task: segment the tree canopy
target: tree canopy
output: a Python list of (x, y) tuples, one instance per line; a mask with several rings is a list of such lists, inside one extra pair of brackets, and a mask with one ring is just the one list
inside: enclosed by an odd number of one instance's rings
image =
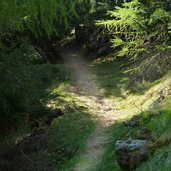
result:
[(137, 0), (131, 0), (133, 1), (123, 3), (122, 6), (116, 6), (114, 10), (106, 12), (112, 18), (105, 20), (101, 20), (96, 23), (99, 26), (104, 26), (108, 30), (107, 34), (109, 33), (111, 37), (111, 41), (114, 48), (120, 47), (120, 51), (118, 53), (119, 56), (123, 56), (127, 55), (133, 58), (143, 51), (148, 50), (146, 49), (150, 47), (147, 45), (158, 47), (169, 47), (170, 43), (171, 16), (169, 4), (169, 1), (150, 1), (146, 2)]
[(78, 0), (63, 1), (59, 0), (28, 0), (30, 1), (24, 0), (19, 1), (15, 0), (2, 0), (2, 1), (0, 5), (0, 32), (2, 33), (6, 31), (13, 30), (18, 30), (22, 31), (27, 28), (37, 35), (41, 35), (42, 34), (42, 30), (49, 36), (53, 33), (58, 33), (58, 27), (54, 27), (58, 24), (63, 27), (64, 30), (68, 25), (68, 19), (73, 17), (76, 16), (75, 6), (78, 1)]

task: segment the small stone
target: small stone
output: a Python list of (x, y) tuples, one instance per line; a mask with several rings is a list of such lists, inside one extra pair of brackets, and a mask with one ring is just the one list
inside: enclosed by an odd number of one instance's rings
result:
[(138, 122), (136, 121), (127, 121), (129, 122), (124, 122), (124, 126), (129, 127), (134, 127), (138, 126)]

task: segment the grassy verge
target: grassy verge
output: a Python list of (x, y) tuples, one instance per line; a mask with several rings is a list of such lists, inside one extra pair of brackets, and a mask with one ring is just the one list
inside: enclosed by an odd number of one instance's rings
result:
[(61, 117), (60, 117), (53, 121), (50, 131), (51, 135), (49, 144), (52, 151), (56, 151), (57, 158), (58, 157), (60, 157), (60, 160), (58, 160), (58, 169), (61, 170), (67, 170), (72, 166), (73, 166), (75, 162), (79, 159), (79, 155), (83, 152), (86, 141), (88, 137), (89, 137), (95, 126), (95, 123), (90, 114), (86, 112), (79, 110), (75, 112)]
[(171, 136), (171, 106), (170, 108), (171, 102), (171, 98), (167, 98), (157, 107), (157, 111), (155, 110), (153, 114), (154, 114), (153, 117), (146, 119), (146, 123), (145, 126), (149, 128), (152, 132), (152, 137), (153, 135), (154, 139), (159, 139), (159, 142), (161, 142), (157, 144), (155, 153), (149, 158), (149, 160), (143, 163), (140, 166), (137, 170), (138, 171), (142, 171), (146, 170), (153, 171), (159, 170), (157, 171), (170, 171), (171, 169), (171, 145), (167, 145), (170, 144)]
[(95, 60), (92, 65), (92, 66), (96, 72), (96, 76), (95, 79), (99, 86), (102, 92), (108, 97), (122, 98), (122, 88), (128, 79), (127, 75), (126, 75), (122, 69), (120, 69), (120, 68), (122, 64), (121, 62), (111, 61), (100, 59), (99, 60)]
[(75, 97), (69, 92), (70, 86), (70, 77), (68, 80), (64, 80), (59, 84), (53, 84), (50, 89), (51, 95), (46, 99), (48, 107), (55, 108), (60, 108), (64, 111), (64, 115), (54, 119), (52, 123), (48, 129), (49, 136), (48, 145), (48, 153), (49, 159), (55, 163), (57, 170), (67, 170), (73, 166), (79, 159), (79, 154), (83, 153), (86, 141), (95, 127), (95, 121), (91, 114), (87, 112), (85, 108), (79, 105), (79, 103)]
[[(123, 122), (119, 122), (115, 124), (110, 127), (108, 133), (110, 137), (111, 140), (107, 147), (107, 149), (103, 157), (102, 161), (97, 169), (97, 171), (110, 171), (112, 170), (121, 171), (121, 170), (117, 162), (115, 152), (115, 144), (117, 140), (122, 140), (131, 138), (132, 139), (137, 139), (137, 136), (140, 129), (144, 127), (149, 129), (151, 130), (154, 141), (156, 141), (159, 139), (160, 143), (159, 144), (156, 148), (156, 152), (151, 156), (149, 160), (143, 163), (140, 166), (137, 170), (138, 171), (143, 171), (147, 170), (154, 171), (158, 170), (161, 171), (169, 171), (171, 167), (171, 161), (170, 163), (171, 153), (171, 145), (167, 146), (167, 140), (170, 140), (171, 136), (171, 111), (170, 106), (160, 106), (160, 110), (154, 111), (148, 111), (144, 113), (139, 113), (138, 118), (139, 126), (134, 128), (129, 128), (124, 126)], [(170, 104), (170, 99), (167, 99), (167, 104)]]
[[(58, 106), (63, 108), (65, 112), (65, 115), (59, 117), (54, 120), (51, 125), (49, 130), (50, 134), (49, 141), (49, 148), (52, 153), (49, 153), (50, 159), (52, 156), (52, 160), (55, 160), (57, 165), (57, 169), (61, 171), (68, 170), (79, 160), (80, 154), (82, 154), (83, 153), (86, 142), (91, 133), (94, 129), (96, 124), (95, 118), (81, 105), (81, 107), (77, 99), (69, 92), (70, 84), (71, 83), (66, 82), (57, 87), (53, 86), (52, 96), (53, 98), (49, 100), (50, 107), (51, 106)], [(60, 95), (61, 96), (56, 96), (56, 95)]]
[(122, 123), (117, 123), (119, 124), (114, 125), (110, 128), (109, 129), (108, 133), (110, 138), (110, 142), (107, 146), (106, 150), (101, 162), (97, 168), (96, 170), (99, 171), (110, 171), (114, 170), (117, 171), (121, 171), (121, 170), (117, 162), (115, 154), (115, 150), (114, 147), (117, 140), (123, 138), (121, 137), (125, 137), (124, 136), (125, 131)]
[[(131, 90), (124, 95), (124, 89), (128, 81), (129, 81), (127, 73), (126, 68), (120, 69), (121, 63), (113, 61), (98, 60), (94, 62), (92, 67), (95, 69), (97, 74), (95, 79), (101, 88), (101, 91), (108, 97), (117, 105), (117, 109), (121, 110), (125, 109), (120, 114), (118, 122), (111, 126), (108, 131), (109, 136), (111, 141), (107, 146), (106, 151), (103, 157), (101, 162), (96, 170), (99, 171), (110, 171), (114, 170), (117, 171), (121, 171), (116, 159), (115, 152), (115, 144), (117, 140), (122, 139), (130, 139), (128, 138), (137, 139), (138, 131), (142, 129), (140, 128), (146, 127), (150, 129), (153, 137), (155, 141), (161, 137), (161, 141), (170, 136), (171, 130), (171, 109), (170, 107), (171, 101), (168, 97), (168, 99), (162, 102), (162, 104), (154, 103), (153, 109), (149, 109), (149, 105), (153, 104), (156, 99), (156, 93), (159, 89), (162, 84), (162, 79), (157, 81), (153, 83), (143, 84), (138, 87), (133, 87), (136, 91)], [(171, 154), (170, 155), (171, 145), (167, 146), (166, 147), (164, 143), (154, 154), (148, 161), (143, 163), (137, 170), (140, 171), (148, 170), (153, 171), (159, 170), (160, 171), (169, 171), (171, 166), (170, 160)], [(138, 122), (140, 122), (139, 126), (134, 128), (129, 128), (124, 126), (123, 121), (126, 121), (132, 118), (136, 114), (138, 117)], [(142, 89), (143, 86), (148, 87), (146, 90)]]
[(137, 171), (147, 171), (145, 170), (152, 171), (170, 171), (171, 169), (171, 145), (164, 147), (163, 148), (158, 150), (154, 155), (154, 156), (150, 158), (147, 162), (143, 163)]

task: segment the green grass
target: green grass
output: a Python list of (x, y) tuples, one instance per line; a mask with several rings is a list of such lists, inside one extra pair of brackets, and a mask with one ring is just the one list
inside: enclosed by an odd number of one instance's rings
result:
[(56, 160), (57, 170), (66, 170), (66, 171), (70, 168), (79, 160), (79, 156), (83, 153), (86, 142), (91, 133), (94, 129), (96, 124), (95, 118), (90, 113), (85, 110), (87, 109), (79, 105), (79, 101), (71, 94), (69, 90), (70, 86), (70, 80), (63, 80), (59, 85), (58, 81), (57, 84), (53, 83), (49, 89), (51, 94), (46, 98), (47, 105), (53, 108), (60, 108), (64, 110), (64, 115), (54, 119), (49, 129), (49, 140), (48, 145), (49, 151), (48, 155), (50, 160)]
[(84, 148), (88, 138), (95, 127), (95, 121), (89, 113), (80, 110), (77, 111), (60, 117), (54, 120), (51, 126), (50, 131), (51, 137), (49, 143), (50, 148), (54, 151), (59, 148), (62, 147), (66, 147), (71, 151), (72, 155), (68, 160), (66, 155), (64, 158), (64, 160), (60, 161), (63, 163), (59, 166), (60, 170), (66, 170), (72, 166), (73, 166), (75, 162), (79, 159), (79, 155), (84, 152)]
[[(166, 98), (157, 108), (157, 112), (155, 109), (155, 114), (156, 116), (151, 117), (149, 121), (146, 126), (151, 129), (154, 139), (158, 139), (160, 137), (161, 142), (164, 142), (165, 139), (169, 139), (171, 135), (171, 106), (170, 108), (171, 102), (171, 98)], [(162, 148), (157, 149), (155, 153), (151, 156), (149, 160), (143, 163), (137, 170), (138, 171), (146, 171), (144, 170), (154, 171), (158, 170), (159, 171), (170, 171), (171, 169), (171, 145), (165, 146), (167, 145), (163, 144)]]
[(107, 97), (119, 100), (123, 100), (129, 96), (135, 96), (133, 97), (140, 96), (144, 96), (144, 94), (152, 89), (156, 86), (163, 82), (164, 78), (151, 82), (147, 81), (139, 82), (133, 82), (133, 86), (129, 86), (130, 76), (134, 67), (132, 64), (126, 66), (124, 61), (110, 60), (110, 56), (105, 58), (100, 58), (92, 62), (92, 67), (95, 71), (96, 73), (95, 80), (99, 86), (101, 90), (106, 96)]
[(59, 117), (54, 120), (51, 125), (49, 131), (49, 142), (48, 144), (50, 153), (49, 154), (51, 160), (56, 160), (57, 168), (59, 170), (66, 170), (66, 171), (74, 165), (79, 159), (80, 154), (83, 153), (86, 142), (91, 133), (94, 129), (96, 124), (95, 118), (93, 118), (92, 114), (91, 114), (85, 110), (87, 109), (81, 106), (80, 107), (79, 101), (69, 92), (70, 84), (70, 80), (64, 80), (64, 81), (57, 85), (53, 84), (51, 87), (51, 94), (48, 98), (47, 101), (48, 106), (50, 106), (54, 108), (58, 107), (63, 109), (65, 111), (65, 115)]
[[(92, 114), (88, 113), (84, 107), (80, 106), (79, 107), (79, 103), (76, 99), (76, 98), (71, 95), (68, 90), (69, 86), (70, 86), (68, 82), (66, 82), (57, 87), (54, 87), (52, 94), (53, 98), (48, 102), (53, 106), (56, 106), (64, 108), (68, 108), (70, 109), (66, 111), (65, 115), (59, 117), (54, 120), (50, 128), (50, 132), (49, 147), (50, 150), (54, 156), (52, 156), (52, 159), (58, 160), (57, 163), (57, 169), (61, 171), (66, 170), (66, 171), (74, 165), (79, 159), (80, 154), (83, 153), (86, 142), (91, 133), (94, 129), (96, 124), (95, 118), (93, 118)], [(56, 97), (56, 94), (60, 96)], [(63, 153), (61, 149), (65, 150), (63, 151)]]
[(85, 142), (85, 135), (89, 134), (92, 129), (94, 126), (94, 122), (92, 119), (90, 114), (85, 112), (79, 111), (77, 111), (77, 112), (62, 116), (54, 120), (51, 126), (52, 136), (54, 142), (51, 143), (54, 145), (52, 145), (54, 149), (60, 145), (67, 144), (76, 145), (77, 147), (78, 143), (80, 146), (84, 140)]
[(164, 147), (156, 151), (156, 153), (151, 157), (150, 158), (148, 161), (143, 163), (140, 167), (140, 168), (137, 169), (137, 171), (170, 171), (171, 169), (171, 145)]
[(120, 62), (112, 61), (94, 61), (93, 63), (93, 67), (95, 70), (97, 75), (96, 75), (95, 79), (104, 94), (108, 97), (114, 96), (117, 97), (122, 97), (122, 89), (121, 89), (124, 84), (127, 80), (128, 79), (125, 73), (120, 68), (121, 64)]
[(107, 146), (107, 148), (100, 164), (97, 168), (96, 170), (99, 171), (113, 171), (113, 170), (117, 171), (121, 171), (121, 170), (117, 162), (115, 154), (115, 144), (118, 139), (122, 138), (122, 137), (125, 132), (124, 128), (122, 123), (117, 123), (119, 124), (115, 124), (110, 128), (109, 129), (108, 133), (110, 138), (110, 142)]
[[(100, 60), (94, 61), (92, 66), (95, 70), (97, 75), (96, 75), (95, 79), (104, 94), (111, 99), (117, 104), (119, 109), (124, 109), (124, 117), (120, 117), (125, 120), (129, 120), (134, 115), (135, 111), (138, 111), (136, 115), (138, 115), (140, 124), (139, 126), (134, 128), (130, 128), (124, 127), (123, 120), (118, 120), (118, 122), (114, 124), (110, 127), (108, 132), (110, 139), (109, 145), (107, 143), (107, 148), (101, 162), (96, 170), (99, 171), (110, 171), (114, 170), (117, 171), (121, 171), (116, 159), (115, 152), (115, 144), (117, 140), (122, 139), (129, 139), (127, 138), (137, 139), (138, 132), (142, 127), (146, 127), (150, 129), (152, 133), (153, 138), (156, 140), (165, 134), (169, 136), (167, 132), (171, 127), (171, 98), (168, 98), (161, 103), (160, 105), (155, 103), (154, 108), (149, 110), (148, 109), (149, 104), (154, 101), (149, 94), (155, 95), (155, 93), (162, 84), (162, 79), (151, 83), (137, 84), (137, 87), (132, 87), (132, 89), (129, 89), (129, 93), (124, 97), (122, 93), (124, 85), (127, 85), (128, 80), (128, 76), (126, 73), (126, 68), (120, 69), (121, 62)], [(150, 157), (150, 159), (142, 164), (137, 170), (140, 171), (144, 171), (148, 170), (153, 171), (159, 170), (160, 171), (167, 171), (171, 170), (170, 155), (171, 145), (167, 146), (164, 146), (160, 149), (156, 151), (154, 155)], [(139, 109), (134, 106), (135, 110), (128, 105), (136, 103)], [(165, 157), (167, 153), (169, 154), (167, 158)], [(162, 164), (162, 160), (166, 160), (163, 161), (164, 167)], [(145, 112), (141, 112), (142, 109)]]
[[(46, 105), (51, 108), (59, 108), (64, 109), (65, 115), (59, 117), (54, 120), (50, 128), (46, 128), (49, 135), (48, 149), (42, 153), (50, 158), (48, 159), (54, 161), (59, 171), (67, 171), (80, 160), (80, 155), (84, 152), (86, 143), (88, 138), (96, 127), (96, 121), (90, 113), (86, 111), (86, 108), (80, 106), (76, 98), (69, 92), (70, 84), (70, 80), (64, 79), (69, 76), (70, 77), (69, 73), (66, 67), (62, 65), (53, 66), (49, 65), (39, 66), (41, 68), (35, 68), (37, 77), (41, 80), (39, 85), (47, 96), (43, 96), (41, 100)], [(140, 119), (140, 126), (135, 128), (126, 128), (123, 124), (123, 120), (118, 120), (118, 122), (112, 125), (107, 132), (110, 138), (110, 142), (106, 146), (106, 150), (101, 162), (96, 170), (99, 171), (113, 171), (111, 170), (121, 171), (116, 159), (115, 152), (115, 142), (120, 139), (137, 138), (137, 132), (143, 127), (148, 127), (152, 132), (154, 139), (156, 139), (169, 130), (171, 123), (171, 112), (170, 103), (171, 99), (166, 99), (161, 106), (155, 106), (156, 111), (148, 111), (139, 113)], [(122, 101), (123, 105), (129, 104), (132, 99), (137, 100), (141, 100), (141, 96), (133, 94), (126, 99), (122, 94), (122, 89), (128, 81), (128, 78), (124, 71), (125, 70), (120, 70), (121, 62), (107, 61), (99, 62), (95, 61), (92, 66), (95, 70), (97, 74), (95, 78), (96, 81), (106, 96), (117, 101)], [(170, 167), (170, 156), (165, 157), (166, 152), (170, 153), (170, 146), (166, 146), (156, 151), (155, 155), (150, 158), (149, 160), (141, 165), (138, 171), (146, 171), (144, 170), (156, 171), (156, 166), (160, 163), (159, 160), (166, 158), (164, 162), (164, 170), (160, 171), (169, 171)], [(9, 138), (14, 141), (23, 137), (29, 131), (27, 127), (24, 127)], [(124, 110), (124, 119), (127, 120), (134, 114), (132, 110)], [(42, 73), (45, 69), (46, 74)]]
[[(111, 170), (121, 171), (121, 170), (117, 162), (115, 154), (115, 149), (114, 147), (117, 140), (122, 139), (130, 139), (128, 138), (136, 139), (139, 131), (142, 127), (146, 127), (150, 129), (152, 133), (152, 137), (156, 140), (158, 140), (160, 136), (161, 137), (160, 139), (164, 142), (164, 139), (170, 137), (171, 125), (171, 109), (169, 104), (171, 104), (170, 98), (169, 98), (165, 100), (165, 103), (160, 106), (160, 110), (155, 111), (151, 110), (144, 113), (140, 113), (138, 116), (139, 126), (134, 128), (130, 128), (124, 127), (124, 126), (123, 122), (117, 123), (111, 126), (108, 133), (110, 137), (111, 140), (107, 147), (107, 149), (103, 157), (102, 161), (97, 169), (97, 171), (113, 171)], [(160, 171), (170, 171), (171, 165), (170, 158), (171, 160), (171, 145), (167, 146), (163, 142), (162, 148), (157, 149), (154, 155), (150, 157), (150, 159), (142, 164), (137, 170), (138, 171), (144, 171), (148, 170), (153, 171), (159, 170)]]

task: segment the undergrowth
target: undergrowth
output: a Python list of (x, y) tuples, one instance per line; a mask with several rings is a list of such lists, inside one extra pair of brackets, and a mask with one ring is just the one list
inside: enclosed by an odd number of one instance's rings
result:
[[(32, 119), (33, 119), (39, 122), (39, 127), (37, 133), (33, 132), (28, 124), (28, 120), (26, 119), (21, 123), (19, 124), (18, 128), (13, 131), (9, 132), (8, 135), (1, 134), (0, 136), (2, 149), (5, 150), (2, 156), (0, 154), (0, 170), (4, 168), (4, 163), (10, 163), (9, 168), (15, 171), (19, 169), (22, 170), (27, 169), (28, 171), (41, 170), (56, 170), (67, 168), (75, 163), (80, 153), (84, 150), (84, 146), (87, 139), (93, 130), (95, 126), (95, 121), (90, 113), (87, 112), (85, 108), (82, 107), (77, 104), (77, 100), (69, 93), (70, 81), (70, 76), (67, 68), (63, 65), (58, 65), (46, 64), (44, 65), (30, 66), (30, 68), (26, 68), (29, 72), (33, 78), (31, 79), (35, 81), (35, 86), (38, 91), (40, 102), (44, 105), (44, 109), (40, 111), (38, 105), (34, 103), (31, 109), (35, 111), (32, 114)], [(64, 115), (56, 117), (49, 126), (44, 123), (44, 116), (51, 117), (49, 111), (51, 109), (60, 109), (62, 110)], [(24, 150), (20, 151), (15, 143), (21, 142), (21, 144), (23, 140)], [(25, 151), (25, 148), (32, 148), (32, 146), (37, 146), (38, 151), (34, 152), (30, 151)], [(12, 146), (8, 149), (8, 145), (2, 146), (8, 142)], [(25, 144), (25, 138), (29, 137), (31, 134), (31, 136)], [(9, 166), (5, 164), (5, 170)], [(23, 161), (20, 164), (17, 160)], [(45, 139), (41, 140), (41, 137), (45, 137)], [(30, 143), (35, 140), (34, 144)], [(15, 158), (14, 156), (13, 152), (15, 153)], [(34, 162), (29, 163), (33, 160)], [(40, 140), (40, 145), (38, 145)], [(34, 110), (34, 106), (36, 107)], [(8, 153), (10, 157), (8, 157)]]
[(171, 170), (171, 146), (169, 142), (169, 146), (167, 140), (169, 140), (170, 142), (171, 137), (171, 110), (170, 106), (171, 98), (166, 98), (159, 106), (160, 110), (158, 110), (157, 114), (155, 110), (155, 116), (151, 118), (147, 124), (147, 126), (152, 132), (152, 136), (159, 141), (156, 142), (157, 145), (155, 145), (156, 150), (154, 154), (151, 156), (149, 160), (143, 163), (142, 164), (137, 170), (138, 171), (142, 171), (146, 170), (153, 171), (157, 170), (160, 171), (167, 171)]
[[(110, 137), (111, 140), (104, 155), (101, 163), (97, 169), (99, 171), (107, 171), (116, 170), (121, 171), (121, 170), (117, 162), (115, 154), (115, 144), (117, 140), (122, 140), (131, 138), (132, 139), (137, 139), (138, 133), (141, 128), (147, 128), (151, 130), (153, 141), (156, 142), (155, 149), (154, 148), (155, 153), (151, 156), (149, 160), (143, 163), (140, 166), (137, 170), (138, 171), (142, 171), (146, 170), (155, 171), (157, 170), (162, 171), (169, 171), (171, 167), (170, 159), (171, 155), (171, 145), (167, 146), (168, 140), (170, 141), (171, 125), (171, 118), (170, 99), (166, 99), (167, 106), (162, 105), (161, 107), (160, 105), (160, 110), (154, 111), (152, 110), (138, 114), (136, 119), (139, 124), (139, 126), (137, 127), (131, 128), (124, 126), (124, 122), (123, 121), (116, 123), (115, 124), (111, 126), (108, 133)], [(134, 120), (134, 116), (132, 119)]]
[(95, 127), (95, 122), (92, 118), (92, 117), (89, 113), (79, 110), (77, 111), (69, 114), (65, 116), (60, 117), (54, 120), (51, 126), (50, 131), (51, 136), (50, 139), (49, 144), (50, 148), (52, 151), (56, 151), (56, 155), (55, 157), (56, 161), (59, 157), (59, 160), (56, 162), (59, 164), (57, 168), (62, 171), (63, 170), (67, 170), (72, 166), (73, 166), (75, 162), (79, 159), (79, 155), (84, 152), (84, 147), (87, 141), (86, 141), (90, 134), (93, 130)]
[(146, 162), (142, 164), (140, 168), (137, 169), (137, 171), (147, 171), (145, 170), (152, 171), (170, 171), (171, 169), (171, 145), (164, 147), (160, 149)]
[[(122, 66), (122, 62), (114, 61), (110, 61), (103, 59), (99, 59), (101, 60), (96, 60), (93, 64), (94, 69), (95, 69), (97, 74), (95, 79), (101, 88), (102, 92), (112, 100), (113, 100), (116, 105), (116, 109), (121, 109), (121, 111), (118, 115), (118, 121), (110, 127), (108, 133), (110, 140), (105, 153), (100, 164), (99, 165), (96, 170), (99, 171), (112, 171), (110, 170), (122, 171), (117, 161), (115, 154), (115, 144), (117, 140), (132, 139), (137, 139), (140, 130), (145, 127), (151, 130), (152, 136), (154, 142), (158, 140), (159, 145), (155, 145), (155, 151), (148, 161), (143, 163), (137, 170), (140, 171), (148, 170), (153, 171), (159, 170), (160, 171), (170, 170), (171, 165), (170, 162), (170, 145), (166, 146), (167, 139), (170, 135), (171, 121), (171, 110), (170, 106), (171, 98), (168, 98), (159, 103), (154, 101), (158, 99), (157, 98), (156, 92), (160, 91), (160, 87), (163, 83), (164, 79), (157, 80), (154, 82), (144, 82), (139, 84), (138, 86), (136, 85), (130, 89), (125, 89), (127, 84), (129, 81), (129, 77), (128, 72), (131, 67), (123, 67), (118, 72), (118, 68)], [(137, 127), (125, 127), (124, 122), (129, 120), (135, 120), (139, 123)], [(126, 90), (127, 91), (126, 96), (122, 93)], [(165, 165), (164, 167), (162, 164), (162, 160)]]

